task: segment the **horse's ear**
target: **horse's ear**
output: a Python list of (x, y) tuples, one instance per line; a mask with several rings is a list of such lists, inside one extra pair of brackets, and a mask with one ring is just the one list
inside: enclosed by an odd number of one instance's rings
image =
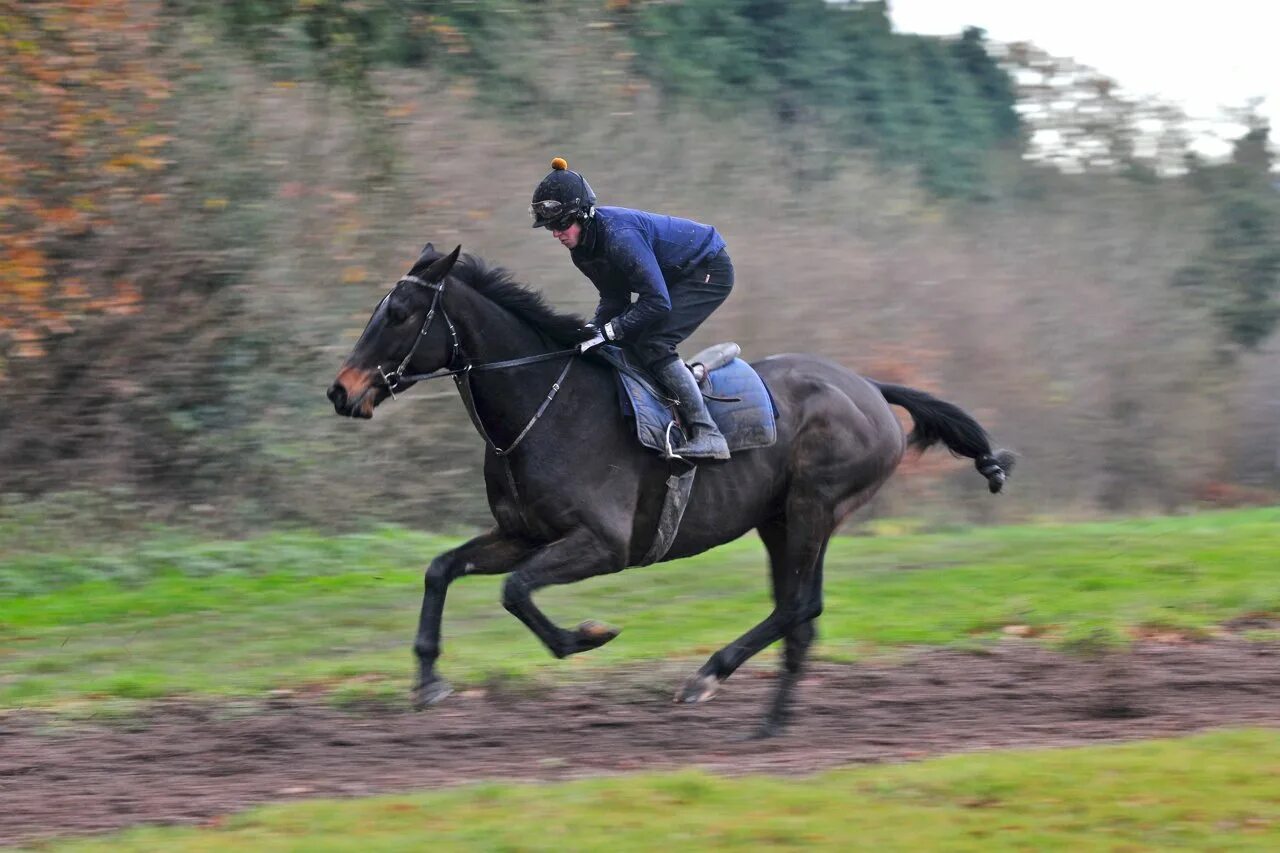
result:
[(435, 251), (434, 247), (432, 242), (427, 242), (421, 251), (420, 256), (424, 256), (430, 253), (434, 253)]
[(432, 282), (438, 282), (447, 277), (460, 255), (461, 247), (459, 244), (450, 254), (434, 261), (426, 270), (423, 275), (426, 280)]

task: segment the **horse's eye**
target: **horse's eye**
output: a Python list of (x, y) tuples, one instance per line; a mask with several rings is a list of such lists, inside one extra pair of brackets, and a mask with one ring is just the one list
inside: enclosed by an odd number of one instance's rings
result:
[(394, 298), (388, 301), (386, 312), (387, 321), (393, 325), (398, 325), (405, 322), (409, 317), (410, 313), (401, 301)]

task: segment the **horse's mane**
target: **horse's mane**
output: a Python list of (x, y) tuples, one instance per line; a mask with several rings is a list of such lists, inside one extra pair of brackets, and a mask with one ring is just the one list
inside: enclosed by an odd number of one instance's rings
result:
[(571, 346), (581, 339), (580, 330), (586, 320), (575, 314), (562, 313), (550, 306), (541, 294), (514, 280), (513, 275), (504, 268), (488, 266), (483, 260), (464, 253), (450, 274), (492, 301), (508, 310), (560, 345)]

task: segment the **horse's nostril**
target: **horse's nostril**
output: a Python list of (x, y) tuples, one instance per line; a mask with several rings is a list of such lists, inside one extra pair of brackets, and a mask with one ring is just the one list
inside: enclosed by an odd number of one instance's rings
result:
[(347, 397), (345, 390), (340, 383), (334, 382), (328, 390), (327, 395), (328, 399), (332, 402), (336, 409), (340, 409), (345, 406)]

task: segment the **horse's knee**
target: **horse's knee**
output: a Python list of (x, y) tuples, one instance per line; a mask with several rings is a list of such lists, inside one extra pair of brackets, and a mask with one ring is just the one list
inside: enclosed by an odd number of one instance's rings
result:
[(518, 572), (507, 577), (504, 582), (501, 595), (502, 606), (509, 612), (515, 613), (518, 608), (531, 596), (531, 590), (526, 580)]
[(816, 619), (822, 614), (824, 606), (821, 591), (817, 591), (816, 595), (802, 593), (787, 610), (790, 624), (795, 625), (811, 622)]
[(798, 640), (804, 642), (812, 642), (817, 633), (816, 628), (816, 620), (812, 619), (802, 619), (795, 624), (789, 635), (794, 637)]
[(822, 611), (821, 602), (814, 604), (804, 603), (787, 607), (778, 611), (778, 620), (784, 634), (791, 635), (809, 625)]
[(788, 634), (788, 639), (798, 643), (807, 645), (812, 643), (816, 636), (816, 629), (814, 620), (810, 619), (806, 619), (798, 623)]
[(447, 587), (457, 576), (456, 562), (448, 555), (441, 555), (432, 560), (427, 569), (424, 576), (424, 587), (427, 592), (443, 592)]

